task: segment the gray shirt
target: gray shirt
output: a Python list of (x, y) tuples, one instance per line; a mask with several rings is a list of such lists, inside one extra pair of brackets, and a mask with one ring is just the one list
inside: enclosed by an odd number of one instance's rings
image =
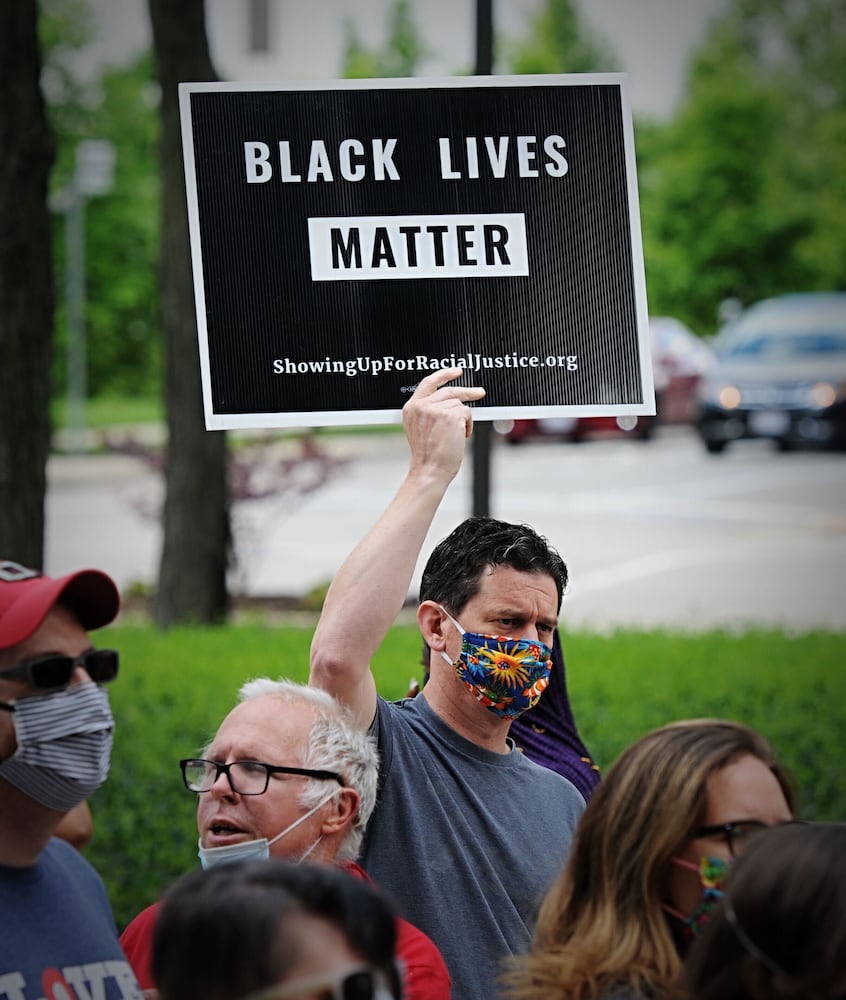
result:
[(530, 761), (515, 749), (505, 755), (484, 749), (460, 736), (437, 716), (422, 696), (393, 703), (380, 699), (371, 732), (378, 742), (381, 758), (380, 795), (363, 844), (361, 862), (374, 880), (394, 900), (403, 916), (430, 936), (440, 948), (451, 974), (455, 1000), (491, 1000), (497, 994), (495, 983), (503, 957), (528, 950), (539, 903), (566, 860), (575, 825), (584, 807), (584, 799), (567, 779)]

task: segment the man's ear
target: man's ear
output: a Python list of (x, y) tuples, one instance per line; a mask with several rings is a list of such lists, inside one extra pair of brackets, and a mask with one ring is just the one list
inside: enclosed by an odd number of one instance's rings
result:
[(360, 794), (354, 788), (345, 787), (330, 801), (334, 807), (323, 821), (321, 832), (324, 836), (338, 833), (346, 830), (353, 822), (358, 812), (360, 803)]
[(418, 606), (417, 617), (419, 628), (423, 639), (433, 652), (441, 652), (446, 648), (445, 627), (455, 629), (437, 602), (425, 601)]

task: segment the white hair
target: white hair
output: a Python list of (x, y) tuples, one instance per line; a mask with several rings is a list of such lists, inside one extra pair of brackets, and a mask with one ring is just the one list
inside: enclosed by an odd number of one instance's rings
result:
[[(259, 696), (269, 695), (288, 703), (304, 703), (314, 709), (316, 714), (302, 758), (304, 768), (333, 771), (341, 775), (344, 786), (356, 790), (361, 796), (358, 811), (338, 852), (338, 860), (356, 860), (365, 828), (375, 806), (378, 782), (379, 758), (374, 740), (357, 726), (351, 712), (329, 693), (321, 689), (284, 679), (274, 680), (263, 676), (244, 683), (239, 691), (239, 701), (243, 702)], [(326, 793), (326, 781), (314, 779), (308, 782), (300, 797), (300, 805), (306, 810), (315, 806)]]

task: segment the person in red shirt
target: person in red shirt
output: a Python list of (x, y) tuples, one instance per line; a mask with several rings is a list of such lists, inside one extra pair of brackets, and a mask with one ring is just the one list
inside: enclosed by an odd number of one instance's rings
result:
[[(198, 795), (199, 856), (204, 869), (242, 859), (275, 857), (301, 862), (338, 865), (364, 880), (369, 876), (355, 863), (364, 829), (375, 804), (378, 781), (378, 756), (373, 741), (352, 722), (346, 710), (328, 693), (288, 681), (259, 678), (242, 686), (238, 705), (225, 717), (211, 743), (196, 757), (180, 761), (186, 787)], [(424, 933), (403, 919), (397, 918), (397, 955), (404, 969), (405, 1000), (449, 1000), (451, 987), (450, 978), (440, 951)], [(133, 919), (121, 935), (121, 944), (143, 989), (156, 989), (151, 964), (154, 930), (161, 903), (154, 903)]]

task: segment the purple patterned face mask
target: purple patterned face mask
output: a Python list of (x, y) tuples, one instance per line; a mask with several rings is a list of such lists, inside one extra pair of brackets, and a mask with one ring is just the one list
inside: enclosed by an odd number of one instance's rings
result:
[(505, 718), (514, 718), (535, 705), (548, 684), (551, 665), (551, 649), (540, 641), (488, 635), (467, 632), (446, 610), (442, 608), (449, 619), (462, 635), (462, 648), (458, 658), (454, 663), (445, 652), (441, 652), (442, 658), (453, 666), (458, 676), (473, 696), (495, 714)]

